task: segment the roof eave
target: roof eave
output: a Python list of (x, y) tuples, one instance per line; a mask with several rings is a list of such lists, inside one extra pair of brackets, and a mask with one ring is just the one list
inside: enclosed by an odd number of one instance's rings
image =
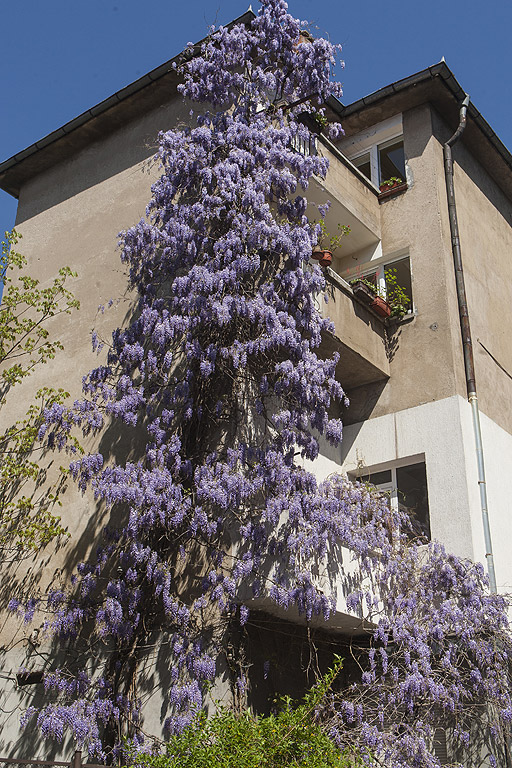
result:
[[(458, 106), (465, 99), (466, 93), (444, 61), (442, 61), (416, 73), (382, 88), (346, 106), (333, 97), (328, 102), (329, 106), (341, 121), (366, 110), (393, 96), (414, 88), (421, 84), (438, 78), (446, 87)], [(512, 155), (472, 102), (470, 102), (468, 109), (468, 115), (475, 125), (490, 143), (512, 172)]]
[[(167, 77), (175, 87), (179, 82), (173, 65), (177, 64), (184, 52), (179, 54), (81, 114), (33, 144), (17, 153), (0, 164), (0, 188), (14, 197), (18, 198), (23, 178), (29, 178), (57, 161), (53, 152), (48, 156), (48, 163), (32, 162), (33, 167), (29, 168), (30, 160), (34, 161), (36, 155), (51, 147), (55, 150), (55, 145), (72, 134), (76, 136), (78, 131), (88, 124), (101, 118), (114, 108), (124, 104), (136, 94)], [(248, 24), (257, 15), (250, 9), (225, 26), (231, 27), (241, 23)], [(88, 135), (84, 135), (82, 144), (88, 144), (98, 131), (92, 131)], [(194, 48), (198, 47), (206, 38), (194, 44)], [(22, 163), (25, 167), (25, 173), (20, 173)], [(76, 147), (69, 147), (74, 151)]]

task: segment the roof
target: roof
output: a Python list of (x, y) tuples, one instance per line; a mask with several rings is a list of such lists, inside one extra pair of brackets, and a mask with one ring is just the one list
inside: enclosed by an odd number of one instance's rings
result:
[[(421, 71), (382, 88), (349, 105), (345, 106), (335, 98), (331, 98), (328, 103), (335, 116), (342, 122), (346, 135), (351, 135), (372, 125), (388, 117), (425, 102), (431, 103), (438, 111), (451, 130), (455, 130), (459, 121), (460, 105), (467, 95), (445, 62), (442, 61)], [(468, 122), (461, 140), (475, 156), (506, 194), (512, 199), (512, 155), (473, 103), (470, 101), (468, 109)]]
[[(132, 118), (158, 106), (169, 99), (169, 94), (175, 92), (179, 81), (174, 68), (184, 53), (179, 54), (62, 126), (0, 164), (0, 188), (17, 198), (22, 185), (32, 177), (75, 153), (89, 144), (120, 127)], [(250, 9), (228, 24), (229, 28), (239, 23), (249, 23), (255, 16), (254, 12)], [(202, 40), (194, 44), (195, 48), (201, 45)]]
[[(130, 120), (165, 102), (176, 89), (178, 78), (173, 66), (182, 54), (176, 56), (25, 149), (0, 164), (0, 188), (17, 198), (24, 183), (39, 173), (64, 160), (94, 141), (115, 130)], [(415, 74), (391, 84), (349, 105), (345, 106), (333, 97), (328, 103), (333, 115), (343, 123), (346, 135), (350, 135), (391, 115), (428, 101), (440, 112), (450, 127), (458, 125), (459, 106), (466, 94), (445, 62), (440, 62)], [(469, 118), (463, 141), (490, 173), (508, 196), (512, 199), (512, 155), (474, 105), (470, 103), (468, 111)], [(248, 23), (256, 16), (251, 9), (229, 24)]]

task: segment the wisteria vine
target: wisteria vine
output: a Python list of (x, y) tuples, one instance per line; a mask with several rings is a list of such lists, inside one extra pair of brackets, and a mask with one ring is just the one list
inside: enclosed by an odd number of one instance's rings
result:
[[(318, 458), (320, 438), (339, 445), (344, 394), (335, 374), (337, 358), (319, 356), (322, 334), (333, 329), (315, 307), (315, 297), (326, 288), (321, 268), (310, 259), (319, 232), (306, 216), (306, 191), (313, 175), (324, 179), (329, 165), (319, 154), (306, 156), (294, 148), (311, 139), (303, 112), (324, 113), (325, 100), (342, 92), (330, 76), (339, 50), (327, 41), (302, 34), (304, 25), (289, 15), (284, 0), (265, 0), (252, 22), (213, 30), (198, 52), (191, 46), (178, 65), (182, 97), (201, 106), (190, 125), (163, 132), (159, 138), (160, 177), (153, 187), (146, 218), (122, 235), (122, 255), (139, 302), (130, 324), (114, 332), (107, 361), (84, 378), (84, 398), (68, 410), (58, 403), (48, 411), (41, 437), (62, 450), (77, 427), (87, 436), (118, 420), (132, 446), (132, 460), (117, 464), (96, 453), (76, 460), (71, 469), (78, 486), (111, 510), (111, 521), (92, 560), (79, 564), (72, 584), (24, 607), (14, 600), (11, 607), (30, 618), (38, 606), (50, 612), (45, 627), (56, 638), (92, 650), (78, 675), (63, 667), (45, 677), (55, 701), (25, 714), (25, 722), (34, 716), (43, 735), (61, 740), (66, 732), (101, 758), (123, 733), (141, 742), (145, 724), (137, 682), (143, 649), (165, 636), (171, 658), (167, 729), (182, 730), (201, 705), (234, 616), (243, 626), (253, 601), (263, 597), (286, 609), (295, 605), (306, 620), (333, 613), (336, 596), (320, 590), (314, 568), (347, 548), (357, 560), (361, 586), (347, 597), (349, 609), (364, 618), (370, 642), (358, 651), (361, 679), (334, 697), (325, 713), (333, 739), (358, 746), (364, 760), (395, 768), (430, 768), (439, 764), (431, 746), (440, 719), (462, 751), (475, 744), (474, 721), (492, 722), (489, 751), (498, 756), (512, 715), (508, 669), (510, 646), (505, 600), (489, 594), (481, 567), (450, 556), (437, 544), (420, 547), (403, 536), (404, 520), (373, 490), (335, 475), (320, 485), (303, 463)], [(342, 129), (331, 123), (330, 134), (334, 140)]]

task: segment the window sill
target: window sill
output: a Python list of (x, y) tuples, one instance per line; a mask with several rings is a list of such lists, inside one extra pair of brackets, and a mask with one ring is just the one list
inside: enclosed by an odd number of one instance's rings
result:
[(407, 182), (403, 182), (403, 183), (384, 191), (379, 194), (378, 198), (380, 203), (399, 195), (405, 192), (408, 188)]
[(414, 310), (406, 314), (401, 317), (392, 317), (386, 318), (385, 323), (387, 327), (395, 328), (393, 327), (404, 325), (411, 322), (415, 319), (418, 311)]

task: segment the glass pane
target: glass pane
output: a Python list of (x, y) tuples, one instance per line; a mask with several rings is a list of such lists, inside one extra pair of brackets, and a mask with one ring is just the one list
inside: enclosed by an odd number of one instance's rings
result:
[(380, 177), (379, 184), (393, 177), (400, 178), (405, 182), (405, 158), (403, 144), (403, 139), (392, 144), (379, 149), (379, 159)]
[(358, 478), (359, 481), (372, 483), (374, 485), (378, 486), (378, 485), (391, 482), (391, 470), (386, 470), (384, 471), (376, 472), (360, 476)]
[(405, 307), (406, 311), (412, 311), (412, 286), (409, 257), (404, 258), (393, 262), (384, 266), (384, 271), (386, 283), (386, 295), (391, 302), (395, 301), (400, 301), (401, 297), (398, 289), (402, 289), (409, 301)]
[(357, 158), (352, 161), (355, 166), (369, 179), (371, 180), (371, 171), (370, 154), (368, 153)]
[(409, 466), (396, 468), (399, 507), (407, 511), (411, 519), (412, 529), (412, 536), (421, 536), (430, 540), (430, 528), (426, 471), (425, 462)]

